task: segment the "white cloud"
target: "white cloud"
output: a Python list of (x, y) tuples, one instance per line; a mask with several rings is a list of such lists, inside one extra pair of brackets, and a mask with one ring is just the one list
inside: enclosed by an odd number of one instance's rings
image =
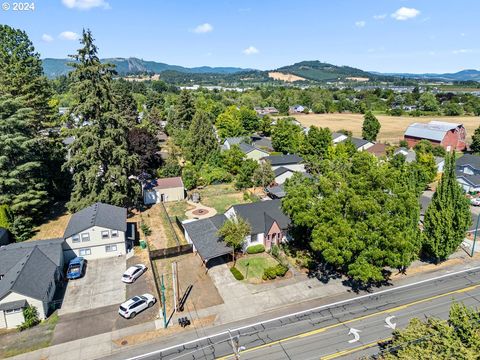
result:
[(361, 28), (365, 27), (366, 23), (366, 22), (362, 20), (360, 21), (356, 21), (355, 24), (356, 27)]
[(460, 33), (461, 38), (462, 37), (465, 37), (467, 35), (464, 33)]
[(79, 38), (79, 34), (76, 33), (71, 31), (65, 31), (61, 33), (60, 32), (59, 37), (60, 39), (72, 41), (76, 40)]
[(252, 46), (250, 46), (243, 50), (243, 52), (245, 55), (251, 55), (259, 53), (259, 51), (256, 47)]
[(376, 20), (382, 20), (386, 18), (387, 16), (387, 14), (378, 14), (380, 15), (375, 15), (372, 17)]
[(420, 13), (420, 11), (414, 8), (401, 7), (393, 13), (391, 15), (394, 19), (402, 21), (410, 19), (417, 17)]
[(104, 0), (62, 0), (62, 3), (67, 7), (71, 9), (87, 10), (98, 7), (105, 9), (109, 9), (111, 8), (109, 3)]
[(457, 55), (458, 54), (466, 54), (478, 52), (474, 49), (456, 49), (458, 50), (453, 50), (452, 53)]
[(205, 24), (198, 25), (193, 31), (193, 32), (198, 33), (206, 33), (211, 32), (213, 31), (213, 27), (212, 25), (208, 23), (203, 23)]
[(41, 41), (48, 42), (52, 42), (54, 39), (51, 35), (47, 34), (43, 34), (41, 38), (43, 40)]

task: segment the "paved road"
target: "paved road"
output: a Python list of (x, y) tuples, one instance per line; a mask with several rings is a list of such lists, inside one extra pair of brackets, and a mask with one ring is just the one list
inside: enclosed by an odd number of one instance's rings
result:
[[(352, 359), (379, 352), (378, 342), (391, 337), (392, 329), (386, 326), (386, 317), (399, 328), (404, 328), (412, 317), (435, 316), (446, 319), (452, 301), (460, 301), (470, 306), (480, 306), (480, 268), (456, 274), (440, 277), (433, 281), (423, 281), (416, 284), (389, 289), (369, 295), (364, 295), (352, 300), (346, 300), (283, 317), (232, 330), (232, 337), (239, 336), (239, 346), (245, 347), (240, 354), (241, 359), (332, 359), (341, 358)], [(179, 339), (169, 339), (160, 344), (148, 345), (111, 356), (110, 359), (219, 359), (233, 359), (231, 343), (227, 332), (222, 331), (217, 334), (202, 338), (197, 335), (197, 339), (191, 334), (191, 340), (178, 345)], [(353, 342), (355, 336), (352, 331), (358, 334), (360, 340)]]

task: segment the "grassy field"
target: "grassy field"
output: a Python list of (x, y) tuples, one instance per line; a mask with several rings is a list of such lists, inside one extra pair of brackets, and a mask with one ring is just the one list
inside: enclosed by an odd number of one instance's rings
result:
[(0, 336), (0, 357), (1, 359), (17, 355), (36, 350), (50, 346), (55, 327), (58, 321), (58, 317), (57, 313), (54, 313), (46, 320), (34, 327), (21, 332), (15, 331), (6, 333)]
[(262, 277), (265, 269), (274, 266), (278, 264), (276, 260), (269, 255), (265, 253), (257, 254), (247, 255), (237, 260), (235, 267), (242, 273), (247, 280), (254, 282), (258, 282), (262, 281)]
[[(461, 123), (465, 126), (467, 133), (467, 141), (470, 141), (475, 129), (480, 125), (480, 117), (469, 117), (465, 116), (453, 117), (443, 117), (439, 116), (431, 117), (391, 116), (386, 115), (376, 115), (381, 124), (381, 129), (377, 140), (383, 142), (388, 142), (394, 144), (399, 142), (403, 137), (404, 132), (409, 124), (416, 122), (427, 122), (431, 120), (437, 120), (456, 123)], [(363, 120), (363, 114), (350, 114), (337, 113), (333, 114), (301, 114), (293, 116), (306, 127), (313, 125), (321, 127), (328, 127), (333, 131), (344, 129), (352, 131), (353, 135), (360, 137)]]
[(34, 229), (35, 233), (31, 240), (44, 239), (48, 239), (62, 237), (69, 221), (71, 216), (72, 215), (68, 214), (64, 204), (56, 204), (52, 207), (52, 211), (47, 215), (44, 223)]
[(234, 188), (232, 184), (221, 184), (219, 185), (211, 185), (199, 190), (201, 198), (200, 202), (205, 206), (212, 207), (216, 209), (217, 213), (223, 213), (231, 206), (236, 204), (247, 203), (251, 201), (243, 199), (243, 192), (239, 191)]
[(182, 201), (168, 202), (164, 203), (166, 209), (170, 217), (172, 218), (176, 216), (181, 220), (185, 220), (186, 219), (185, 212), (193, 208), (192, 206), (188, 204), (186, 200)]

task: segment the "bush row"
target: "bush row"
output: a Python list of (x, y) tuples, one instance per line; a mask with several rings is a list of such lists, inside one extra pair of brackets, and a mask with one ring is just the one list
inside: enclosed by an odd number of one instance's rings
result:
[(254, 254), (261, 253), (265, 251), (265, 248), (263, 244), (256, 244), (258, 245), (253, 245), (248, 247), (246, 250), (247, 253), (250, 254)]
[(231, 267), (230, 270), (230, 271), (236, 280), (240, 281), (244, 279), (244, 277), (242, 273), (235, 267)]

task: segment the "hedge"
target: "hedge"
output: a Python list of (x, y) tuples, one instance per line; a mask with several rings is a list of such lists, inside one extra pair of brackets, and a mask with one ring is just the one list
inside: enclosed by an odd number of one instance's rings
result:
[(253, 245), (248, 247), (246, 250), (247, 253), (250, 254), (254, 254), (261, 253), (265, 251), (265, 248), (263, 244), (256, 244), (258, 245)]
[(230, 270), (230, 271), (236, 280), (240, 281), (244, 279), (244, 277), (242, 273), (235, 267), (231, 267)]
[(277, 276), (281, 277), (285, 276), (286, 272), (288, 271), (288, 267), (281, 264), (278, 264), (278, 265), (271, 267), (265, 269), (262, 278), (264, 280), (272, 280), (276, 278)]

